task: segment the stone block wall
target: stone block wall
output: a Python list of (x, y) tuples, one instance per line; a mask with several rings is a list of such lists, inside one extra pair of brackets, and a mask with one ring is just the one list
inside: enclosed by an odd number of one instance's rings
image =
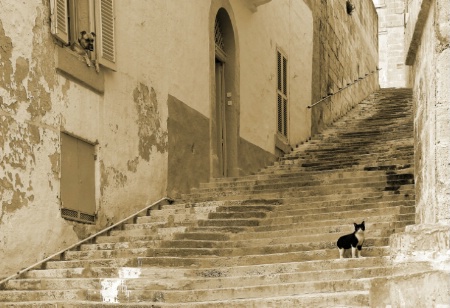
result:
[(312, 134), (317, 133), (343, 115), (356, 104), (379, 87), (377, 74), (378, 58), (378, 17), (372, 0), (350, 1), (354, 8), (351, 14), (347, 14), (346, 0), (337, 1), (308, 1), (314, 16), (314, 38), (312, 104), (331, 94), (339, 93), (312, 107)]
[(414, 90), (415, 114), (415, 151), (417, 216), (416, 222), (425, 224), (446, 223), (450, 222), (450, 133), (450, 91), (448, 86), (450, 82), (450, 52), (449, 48), (450, 36), (449, 6), (445, 1), (435, 0), (413, 1), (408, 2), (409, 15), (406, 32), (406, 63), (411, 66), (412, 72), (410, 83)]
[(405, 61), (412, 71), (407, 84), (413, 88), (414, 111), (416, 210), (416, 225), (408, 226), (405, 232), (393, 235), (390, 240), (391, 253), (394, 269), (408, 268), (408, 274), (394, 276), (386, 285), (390, 294), (390, 302), (392, 306), (448, 307), (450, 296), (448, 285), (450, 270), (450, 226), (450, 88), (450, 8), (447, 1), (439, 0), (408, 0), (406, 4)]
[(382, 88), (395, 87), (406, 87), (408, 72), (408, 68), (405, 64), (405, 52), (404, 48), (405, 40), (405, 0), (374, 0), (379, 19), (379, 51), (380, 85)]

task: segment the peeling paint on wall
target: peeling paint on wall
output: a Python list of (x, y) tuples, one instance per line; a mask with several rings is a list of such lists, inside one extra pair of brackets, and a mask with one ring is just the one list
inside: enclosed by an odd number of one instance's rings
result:
[(139, 157), (134, 158), (136, 159), (130, 160), (129, 160), (127, 164), (128, 170), (129, 171), (134, 173), (137, 172), (137, 167), (139, 163)]
[[(12, 117), (6, 116), (0, 116), (0, 200), (2, 205), (0, 214), (13, 212), (23, 207), (28, 206), (28, 202), (34, 200), (33, 191), (30, 181), (25, 179), (32, 170), (35, 163), (35, 146), (40, 143), (40, 135), (39, 130), (36, 126), (29, 124), (17, 123)], [(27, 166), (31, 167), (30, 171), (22, 173), (27, 170)], [(28, 186), (23, 185), (28, 182)]]
[(154, 89), (149, 90), (148, 86), (141, 83), (140, 82), (133, 92), (133, 96), (138, 115), (138, 123), (139, 129), (138, 133), (139, 137), (139, 154), (144, 160), (149, 161), (152, 148), (155, 147), (157, 151), (163, 153), (167, 151), (167, 132), (163, 131), (161, 127), (161, 118), (158, 109), (158, 105), (156, 93)]
[(102, 196), (105, 190), (105, 189), (111, 186), (116, 187), (124, 187), (128, 179), (126, 175), (115, 168), (111, 167), (105, 167), (104, 163), (102, 160), (100, 163), (101, 181), (101, 185), (100, 189)]
[(11, 82), (11, 76), (13, 71), (11, 62), (12, 52), (13, 47), (11, 38), (7, 37), (4, 30), (3, 25), (0, 19), (0, 86), (4, 88), (8, 88)]

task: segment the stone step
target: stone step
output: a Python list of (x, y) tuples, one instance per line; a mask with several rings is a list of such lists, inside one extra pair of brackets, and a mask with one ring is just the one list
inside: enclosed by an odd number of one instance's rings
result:
[[(145, 223), (150, 222), (149, 219), (154, 219), (151, 217), (161, 217), (165, 218), (173, 216), (172, 220), (175, 222), (183, 221), (179, 216), (190, 217), (207, 217), (209, 213), (215, 212), (219, 206), (215, 206), (214, 208), (207, 208), (203, 209), (202, 207), (188, 207), (184, 206), (183, 208), (175, 208), (177, 207), (169, 208), (164, 208), (160, 210), (152, 211), (150, 216), (142, 216), (137, 219), (136, 223)], [(202, 211), (197, 210), (198, 208), (202, 208)]]
[(344, 162), (350, 160), (356, 160), (362, 162), (362, 164), (375, 161), (390, 160), (395, 157), (397, 159), (400, 157), (410, 157), (414, 155), (413, 141), (409, 144), (384, 145), (386, 147), (375, 150), (371, 147), (373, 146), (368, 147), (361, 145), (362, 148), (346, 148), (342, 145), (330, 145), (329, 147), (323, 146), (315, 148), (311, 146), (307, 149), (301, 152), (281, 157), (279, 161), (274, 163), (275, 166), (293, 161), (296, 161), (312, 159), (321, 159), (326, 162), (335, 158), (340, 161)]
[[(357, 125), (349, 128), (348, 124), (342, 123), (330, 128), (322, 133), (322, 134), (302, 145), (304, 149), (313, 148), (321, 148), (322, 144), (325, 148), (339, 145), (348, 146), (361, 144), (363, 145), (372, 144), (375, 151), (379, 148), (383, 148), (387, 145), (382, 141), (385, 141), (389, 144), (409, 144), (413, 143), (413, 137), (411, 133), (413, 126), (413, 122), (398, 121), (396, 124), (384, 124), (384, 128), (379, 128), (379, 121), (373, 121), (364, 124), (368, 127), (363, 129)], [(294, 153), (300, 151), (295, 149)], [(288, 156), (293, 154), (291, 152)]]
[(295, 182), (299, 183), (303, 182), (308, 185), (329, 184), (344, 183), (367, 182), (380, 181), (385, 180), (387, 176), (385, 172), (381, 171), (375, 172), (360, 171), (362, 172), (339, 172), (317, 173), (309, 174), (311, 173), (299, 173), (289, 174), (289, 176), (273, 175), (268, 174), (264, 176), (236, 178), (234, 180), (224, 181), (217, 181), (201, 184), (198, 189), (207, 189), (220, 187), (223, 188), (227, 187), (238, 188), (245, 186), (251, 186), (269, 184), (267, 183), (276, 184), (290, 182)]
[[(244, 247), (269, 245), (272, 244), (281, 244), (313, 242), (335, 242), (337, 239), (336, 230), (349, 233), (353, 232), (353, 225), (345, 225), (329, 226), (325, 227), (307, 228), (296, 229), (285, 235), (281, 238), (275, 235), (267, 234), (268, 232), (247, 232), (252, 236), (243, 240), (243, 235), (237, 235), (199, 232), (181, 233), (177, 234), (172, 240), (167, 239), (163, 240), (149, 240), (127, 241), (91, 244), (83, 244), (77, 251), (128, 249), (155, 247), (184, 247), (207, 248)], [(367, 229), (370, 229), (370, 237), (367, 237), (367, 246), (374, 245), (370, 242), (378, 238), (384, 238), (383, 245), (388, 236), (393, 232), (393, 228), (388, 228), (385, 224), (367, 223)], [(270, 239), (274, 236), (275, 240)]]
[(341, 212), (345, 212), (357, 210), (376, 209), (383, 209), (397, 207), (414, 207), (416, 201), (412, 200), (386, 200), (381, 198), (379, 199), (364, 199), (344, 200), (344, 202), (340, 201), (323, 203), (319, 202), (307, 203), (295, 203), (291, 204), (275, 205), (271, 207), (267, 206), (262, 208), (259, 206), (254, 206), (255, 210), (251, 205), (238, 206), (240, 205), (230, 206), (225, 206), (219, 209), (215, 214), (226, 212), (230, 212), (234, 213), (242, 211), (263, 210), (267, 213), (268, 216), (285, 215), (302, 215)]
[[(222, 200), (222, 206), (218, 207), (218, 212), (222, 208), (248, 206), (266, 206), (284, 210), (291, 209), (312, 209), (325, 207), (342, 206), (342, 204), (349, 205), (370, 203), (389, 202), (414, 201), (414, 194), (393, 194), (390, 192), (385, 191), (368, 194), (354, 194), (343, 199), (342, 196), (325, 196), (328, 198), (314, 197), (299, 197), (291, 196), (283, 197), (271, 197), (255, 198), (231, 200)], [(195, 204), (201, 204), (209, 201), (199, 201)]]
[[(300, 158), (275, 162), (270, 168), (288, 168), (293, 166), (303, 168), (303, 171), (311, 171), (311, 168), (319, 166), (324, 170), (338, 170), (345, 169), (345, 165), (351, 168), (357, 168), (360, 166), (372, 165), (376, 164), (380, 165), (391, 164), (393, 163), (391, 156), (397, 157), (395, 163), (399, 162), (412, 161), (413, 157), (413, 153), (385, 153), (382, 155), (376, 155), (368, 153), (365, 157), (361, 156), (355, 157), (350, 153), (345, 152), (337, 153), (334, 151), (330, 153), (321, 153), (310, 155)], [(336, 166), (336, 168), (332, 168), (330, 167)], [(325, 169), (326, 166), (330, 169)]]
[(45, 301), (62, 300), (66, 301), (77, 300), (83, 300), (88, 297), (89, 291), (81, 289), (72, 289), (67, 290), (40, 290), (24, 291), (8, 290), (0, 292), (0, 302), (13, 302), (36, 301)]
[[(161, 248), (199, 248), (216, 249), (216, 254), (222, 254), (224, 250), (229, 254), (234, 254), (237, 252), (247, 253), (259, 250), (266, 252), (285, 251), (301, 251), (322, 249), (329, 248), (336, 248), (336, 242), (338, 238), (336, 235), (322, 235), (310, 238), (304, 237), (297, 237), (293, 236), (278, 240), (264, 238), (260, 239), (259, 238), (245, 241), (222, 241), (218, 242), (212, 241), (190, 240), (174, 240), (161, 243)], [(364, 244), (365, 247), (378, 246), (385, 246), (389, 244), (389, 236), (379, 237), (374, 237), (371, 233), (371, 237), (366, 237)], [(285, 246), (289, 244), (289, 248)]]
[[(337, 237), (328, 241), (277, 243), (273, 243), (262, 241), (252, 241), (248, 240), (247, 243), (236, 241), (226, 243), (222, 242), (201, 241), (175, 240), (161, 243), (157, 246), (147, 246), (139, 248), (126, 248), (118, 247), (113, 249), (95, 250), (69, 251), (65, 253), (65, 260), (70, 261), (72, 260), (131, 257), (172, 256), (231, 256), (248, 255), (269, 254), (291, 252), (310, 251), (336, 248), (336, 243)], [(366, 247), (372, 247), (385, 246), (389, 244), (389, 240), (386, 236), (382, 238), (367, 238), (364, 245)]]
[[(337, 184), (314, 186), (300, 186), (305, 182), (294, 183), (296, 182), (277, 185), (269, 185), (250, 187), (243, 187), (238, 190), (230, 189), (232, 188), (222, 189), (212, 189), (198, 190), (183, 196), (193, 199), (198, 199), (202, 200), (205, 197), (209, 198), (220, 197), (255, 195), (256, 194), (280, 193), (293, 192), (298, 195), (307, 196), (320, 196), (337, 194), (340, 195), (348, 195), (354, 193), (366, 193), (387, 190), (391, 187), (408, 189), (414, 188), (413, 179), (399, 179), (401, 180), (396, 180), (373, 182), (342, 184)], [(239, 199), (246, 199), (245, 197)]]
[(142, 231), (137, 232), (133, 231), (120, 231), (116, 230), (111, 232), (111, 235), (98, 236), (95, 240), (96, 243), (106, 243), (126, 241), (134, 241), (147, 240), (145, 241), (158, 240), (170, 239), (177, 233), (183, 232), (188, 228), (185, 226), (170, 227), (162, 226), (157, 229), (158, 230)]
[[(304, 155), (324, 154), (327, 153), (331, 154), (335, 150), (337, 150), (336, 154), (340, 154), (343, 152), (347, 151), (351, 156), (356, 157), (367, 154), (372, 153), (376, 156), (378, 155), (382, 155), (386, 152), (396, 154), (402, 154), (401, 150), (406, 153), (413, 153), (414, 138), (410, 137), (393, 139), (386, 136), (377, 139), (373, 137), (367, 138), (346, 138), (346, 136), (340, 133), (329, 135), (320, 140), (315, 141), (311, 141), (300, 146), (295, 149), (290, 153), (280, 159), (291, 159), (294, 157), (300, 157)], [(396, 131), (397, 134), (409, 135), (412, 129), (412, 125), (411, 128)]]
[[(13, 280), (8, 282), (4, 289), (7, 290), (28, 291), (37, 290), (94, 289), (101, 288), (102, 283), (106, 280), (123, 279), (122, 285), (126, 285), (128, 289), (140, 289), (144, 288), (148, 290), (164, 288), (170, 290), (187, 288), (192, 289), (213, 289), (237, 287), (261, 286), (282, 283), (289, 283), (354, 279), (362, 279), (388, 275), (392, 272), (391, 268), (381, 267), (367, 267), (365, 268), (354, 268), (306, 271), (274, 272), (260, 272), (256, 271), (236, 273), (232, 275), (215, 270), (209, 272), (205, 271), (194, 276), (182, 277), (179, 272), (172, 276), (164, 275), (161, 269), (157, 272), (153, 270), (149, 276), (149, 271), (145, 272), (143, 268), (130, 268), (125, 270), (132, 271), (139, 277), (133, 278), (121, 278), (120, 272), (125, 269), (117, 269), (115, 276), (110, 274), (104, 277), (92, 277), (52, 278), (42, 279), (30, 278)], [(154, 279), (157, 275), (158, 280)]]
[(170, 303), (157, 302), (121, 303), (110, 303), (106, 304), (101, 302), (85, 301), (55, 301), (15, 303), (5, 303), (8, 307), (35, 308), (37, 303), (42, 308), (52, 308), (56, 307), (71, 308), (98, 307), (104, 308), (107, 307), (111, 308), (128, 307), (154, 307), (205, 308), (215, 307), (218, 308), (226, 308), (271, 307), (315, 307), (319, 308), (324, 307), (369, 307), (369, 291), (348, 291), (344, 292), (318, 293), (309, 294), (282, 296), (271, 295), (259, 298), (247, 298), (219, 301), (190, 302)]
[(323, 221), (338, 220), (345, 220), (352, 216), (355, 219), (363, 217), (370, 221), (374, 216), (374, 222), (379, 216), (384, 217), (398, 217), (395, 215), (415, 215), (415, 206), (404, 207), (400, 206), (396, 206), (394, 207), (366, 209), (355, 209), (351, 210), (325, 213), (313, 213), (309, 214), (301, 213), (297, 213), (293, 211), (277, 211), (273, 213), (266, 219), (260, 222), (259, 226), (266, 225), (276, 225), (285, 222), (287, 220), (291, 221), (312, 222), (311, 221), (319, 223)]
[[(121, 302), (134, 302), (147, 301), (171, 303), (175, 303), (227, 301), (235, 299), (247, 298), (246, 299), (254, 298), (258, 299), (269, 294), (277, 294), (277, 296), (285, 296), (311, 294), (352, 291), (368, 291), (370, 287), (370, 279), (359, 279), (357, 280), (316, 281), (312, 282), (284, 283), (269, 285), (250, 287), (235, 287), (214, 289), (174, 290), (159, 290), (133, 289), (127, 288), (127, 292), (120, 292), (117, 299)], [(88, 295), (90, 299), (100, 301), (104, 300), (104, 296), (101, 292), (91, 289)]]
[[(345, 224), (335, 225), (331, 224), (326, 226), (314, 226), (307, 228), (287, 228), (287, 225), (281, 225), (271, 228), (263, 227), (258, 229), (258, 231), (234, 234), (233, 237), (234, 240), (243, 240), (274, 239), (294, 237), (299, 237), (298, 241), (303, 238), (311, 240), (318, 238), (324, 238), (328, 239), (333, 238), (337, 240), (339, 236), (351, 233), (354, 231), (353, 224)], [(396, 228), (394, 226), (395, 224), (399, 224), (399, 222), (366, 222), (366, 237), (385, 237), (395, 232)]]
[(281, 189), (296, 187), (303, 190), (317, 189), (319, 187), (324, 190), (329, 188), (342, 187), (374, 187), (400, 184), (400, 185), (413, 183), (414, 179), (413, 174), (390, 174), (392, 175), (376, 176), (367, 176), (359, 178), (351, 178), (331, 179), (325, 178), (314, 180), (307, 180), (300, 178), (288, 178), (275, 181), (270, 180), (250, 182), (251, 181), (236, 183), (226, 183), (217, 184), (214, 186), (192, 189), (190, 193), (207, 193), (221, 191), (226, 191), (238, 189), (242, 191), (250, 190)]
[(224, 219), (257, 218), (269, 218), (291, 216), (298, 216), (300, 215), (309, 219), (322, 219), (322, 217), (328, 217), (331, 215), (336, 215), (340, 216), (344, 215), (348, 215), (356, 211), (360, 212), (362, 211), (367, 214), (376, 213), (380, 211), (384, 211), (384, 213), (396, 213), (400, 214), (413, 213), (415, 212), (414, 202), (409, 201), (391, 202), (380, 202), (376, 203), (364, 203), (349, 205), (344, 204), (333, 207), (310, 207), (306, 208), (301, 205), (291, 206), (293, 205), (288, 205), (269, 208), (265, 207), (261, 209), (259, 206), (254, 208), (251, 206), (233, 206), (225, 207), (219, 211), (209, 215), (209, 220), (218, 219)]
[[(176, 227), (172, 227), (170, 224), (163, 223), (153, 224), (152, 223), (148, 224), (141, 224), (133, 228), (131, 224), (126, 226), (128, 226), (127, 230), (112, 230), (109, 235), (118, 237), (125, 236), (132, 236), (136, 237), (143, 236), (161, 236), (166, 238), (172, 236), (176, 232), (180, 231), (185, 230), (189, 227), (192, 226), (192, 222), (189, 222), (185, 224), (178, 223)], [(145, 225), (141, 227), (140, 225)], [(157, 232), (159, 234), (154, 234)]]
[(347, 170), (351, 169), (356, 170), (365, 170), (369, 171), (374, 170), (391, 170), (396, 171), (398, 170), (409, 169), (413, 166), (410, 159), (405, 160), (405, 159), (394, 160), (390, 160), (380, 161), (381, 162), (373, 161), (370, 163), (366, 161), (363, 165), (356, 161), (350, 161), (342, 164), (331, 162), (326, 163), (322, 163), (312, 166), (303, 166), (295, 164), (291, 164), (275, 165), (269, 166), (261, 171), (261, 173), (276, 173), (281, 174), (293, 172), (325, 171), (340, 170)]
[[(413, 201), (392, 201), (385, 203), (381, 202), (370, 204), (364, 204), (344, 206), (336, 206), (332, 208), (330, 204), (326, 204), (326, 207), (316, 208), (303, 205), (277, 205), (277, 216), (284, 215), (308, 215), (310, 216), (315, 213), (333, 212), (345, 212), (359, 210), (371, 210), (390, 207), (391, 212), (394, 205), (399, 206), (400, 213), (412, 213), (415, 209), (410, 207), (413, 203)], [(227, 207), (219, 208), (219, 212), (212, 213), (210, 218), (227, 218), (238, 217), (242, 218), (249, 217), (263, 218), (268, 215), (254, 211), (255, 210), (273, 211), (275, 206), (253, 206), (231, 205)], [(151, 229), (150, 233), (154, 232), (153, 228), (159, 226), (163, 229), (162, 226), (149, 223), (138, 223), (134, 224), (125, 225), (123, 230), (116, 230), (111, 232), (112, 237), (105, 236), (97, 238), (96, 243), (115, 242), (122, 240), (127, 242), (127, 238), (118, 235), (122, 235), (129, 230)], [(150, 240), (168, 239), (172, 236), (146, 236), (141, 234), (140, 236), (135, 238), (135, 240)], [(187, 228), (181, 228), (177, 227), (171, 234), (184, 231)], [(153, 211), (152, 215), (159, 211)], [(187, 219), (180, 219), (180, 221), (184, 221)], [(128, 236), (132, 237), (128, 231)], [(141, 217), (145, 219), (150, 217)], [(191, 219), (195, 221), (196, 217)], [(115, 240), (108, 240), (108, 238), (113, 239)], [(276, 215), (268, 213), (270, 215)], [(397, 202), (393, 204), (392, 202)], [(409, 207), (407, 202), (409, 202)]]
[(312, 191), (306, 193), (293, 188), (282, 190), (274, 190), (256, 191), (244, 193), (236, 192), (233, 194), (221, 192), (213, 195), (203, 194), (198, 194), (184, 195), (183, 197), (189, 200), (197, 200), (197, 202), (207, 201), (213, 199), (225, 201), (238, 200), (265, 199), (272, 199), (276, 198), (280, 199), (299, 198), (301, 197), (305, 202), (311, 202), (323, 200), (326, 201), (340, 199), (345, 202), (345, 198), (349, 198), (353, 199), (359, 197), (376, 197), (382, 195), (386, 196), (399, 194), (404, 196), (413, 198), (415, 193), (414, 184), (409, 185), (402, 185), (400, 190), (395, 191), (385, 190), (383, 191), (378, 188), (372, 188), (362, 191), (358, 188), (352, 189), (342, 189), (342, 190), (319, 194)]
[(403, 227), (408, 224), (414, 223), (415, 219), (415, 214), (396, 214), (392, 215), (366, 216), (359, 214), (357, 216), (347, 217), (340, 219), (334, 219), (319, 221), (304, 221), (299, 217), (287, 217), (283, 219), (275, 220), (273, 224), (264, 223), (252, 229), (256, 232), (263, 231), (272, 231), (298, 228), (303, 229), (303, 228), (320, 227), (353, 225), (356, 222), (366, 221), (366, 223), (372, 223), (389, 222), (392, 229), (395, 228)]
[[(363, 177), (368, 174), (363, 170), (345, 169), (340, 170), (322, 171), (298, 172), (294, 172), (283, 174), (273, 174), (257, 173), (240, 177), (228, 177), (212, 178), (210, 183), (201, 183), (200, 187), (204, 186), (215, 185), (215, 183), (230, 182), (230, 183), (244, 181), (252, 181), (272, 179), (274, 180), (292, 177), (302, 178), (306, 180), (311, 180), (326, 177), (331, 179), (336, 178), (359, 177)], [(371, 173), (375, 176), (380, 175), (386, 174), (381, 171)], [(275, 166), (272, 165), (267, 168), (272, 168)]]
[[(307, 171), (309, 172), (291, 170), (289, 173), (263, 173), (264, 169), (259, 173), (258, 173), (241, 177), (217, 178), (212, 179), (210, 183), (204, 183), (200, 184), (200, 187), (207, 187), (217, 185), (222, 185), (218, 183), (230, 184), (249, 181), (249, 182), (269, 180), (274, 180), (274, 181), (287, 179), (291, 178), (295, 178), (307, 180), (327, 179), (331, 180), (336, 179), (353, 178), (359, 178), (375, 176), (385, 176), (386, 174), (385, 170), (373, 171), (368, 173), (364, 170), (348, 169), (344, 169), (325, 171)], [(412, 165), (407, 169), (405, 168), (398, 173), (414, 173), (414, 169)], [(272, 165), (267, 168), (274, 168)]]
[[(87, 268), (104, 266), (115, 267), (144, 267), (148, 266), (173, 267), (191, 267), (206, 268), (222, 266), (237, 266), (282, 263), (290, 262), (326, 260), (335, 259), (339, 257), (338, 249), (335, 249), (326, 249), (310, 251), (301, 251), (256, 255), (232, 256), (217, 256), (209, 255), (203, 256), (199, 255), (195, 256), (177, 256), (175, 249), (169, 253), (175, 253), (176, 257), (170, 256), (147, 257), (138, 256), (95, 259), (60, 261), (49, 261), (46, 265), (46, 269), (61, 269), (85, 267)], [(362, 254), (365, 257), (380, 257), (389, 255), (389, 246), (381, 246), (379, 247), (363, 247)]]
[[(203, 278), (214, 278), (233, 277), (245, 275), (270, 275), (286, 273), (314, 273), (319, 275), (323, 272), (327, 270), (330, 274), (334, 271), (343, 272), (348, 270), (352, 271), (361, 272), (366, 269), (375, 268), (382, 268), (387, 269), (390, 265), (390, 257), (365, 257), (363, 258), (349, 259), (317, 260), (302, 262), (297, 262), (266, 264), (228, 267), (196, 268), (176, 268), (168, 269), (157, 266), (153, 267), (137, 267), (140, 271), (140, 277), (153, 277), (154, 279)], [(87, 268), (73, 268), (55, 269), (33, 270), (26, 273), (23, 277), (27, 279), (44, 279), (65, 278), (69, 277), (74, 278), (110, 278), (120, 276), (121, 267), (91, 267)]]
[[(272, 183), (268, 181), (255, 184), (245, 183), (247, 184), (235, 187), (223, 186), (219, 186), (208, 188), (199, 188), (192, 190), (192, 194), (198, 194), (233, 191), (237, 188), (240, 191), (250, 191), (282, 189), (293, 188), (297, 188), (303, 191), (314, 190), (330, 190), (342, 188), (358, 188), (381, 187), (389, 185), (386, 183), (387, 177), (381, 178), (365, 178), (360, 181), (356, 181), (359, 179), (349, 180), (343, 180), (342, 182), (336, 181), (326, 182), (326, 179), (314, 181), (289, 179), (289, 180)], [(403, 181), (407, 183), (412, 181), (405, 175), (405, 179), (399, 179), (397, 182)]]

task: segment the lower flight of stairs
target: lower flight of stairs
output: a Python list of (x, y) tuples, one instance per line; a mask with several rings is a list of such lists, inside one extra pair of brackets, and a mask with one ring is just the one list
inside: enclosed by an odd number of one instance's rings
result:
[[(253, 175), (237, 178), (216, 179), (194, 190), (181, 201), (163, 207), (107, 235), (97, 237), (94, 243), (85, 244), (42, 266), (6, 283), (0, 292), (0, 307), (177, 307), (371, 307), (372, 281), (393, 275), (389, 253), (389, 235), (403, 231), (406, 225), (415, 223), (413, 160), (413, 137), (411, 91), (406, 89), (385, 89), (373, 94), (324, 132), (280, 159), (277, 163)], [(362, 251), (363, 258), (341, 260), (335, 243), (339, 236), (353, 232), (353, 223), (366, 223), (366, 239)]]

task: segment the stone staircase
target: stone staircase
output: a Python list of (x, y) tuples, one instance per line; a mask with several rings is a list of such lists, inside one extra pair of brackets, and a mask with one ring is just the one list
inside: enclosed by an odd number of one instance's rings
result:
[[(307, 307), (371, 307), (372, 282), (378, 278), (393, 275), (389, 254), (389, 235), (403, 231), (406, 225), (414, 223), (413, 133), (411, 91), (407, 89), (384, 89), (371, 95), (319, 136), (300, 146), (273, 165), (253, 175), (237, 178), (216, 179), (194, 190), (181, 201), (162, 207), (106, 235), (97, 237), (94, 243), (84, 244), (43, 265), (5, 283), (0, 292), (0, 307)], [(353, 231), (353, 222), (366, 221), (366, 240), (362, 252), (364, 258), (340, 260), (336, 244), (337, 237)]]

